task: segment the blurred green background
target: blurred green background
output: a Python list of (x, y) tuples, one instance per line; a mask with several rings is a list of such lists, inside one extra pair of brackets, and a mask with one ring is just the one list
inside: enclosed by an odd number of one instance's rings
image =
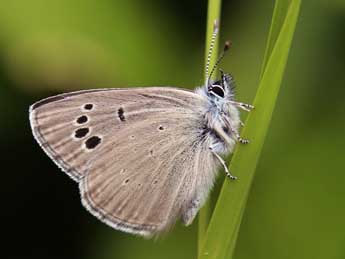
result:
[[(71, 90), (101, 87), (119, 87), (161, 85), (170, 85), (192, 88), (203, 83), (203, 71), (207, 1), (109, 0), (54, 0), (8, 1), (0, 0), (0, 152), (3, 162), (1, 184), (2, 193), (1, 230), (4, 241), (1, 246), (1, 258), (14, 258), (20, 256), (40, 258), (196, 258), (196, 220), (192, 227), (185, 228), (178, 224), (171, 233), (157, 240), (146, 240), (116, 231), (99, 222), (81, 206), (77, 185), (58, 169), (39, 147), (32, 137), (28, 117), (28, 105), (44, 97)], [(345, 258), (345, 162), (345, 0), (303, 0), (301, 11), (285, 76), (245, 214), (235, 255), (237, 259), (302, 258)], [(237, 83), (238, 100), (251, 103), (255, 95), (273, 8), (275, 1), (231, 0), (222, 2), (221, 42), (231, 38), (234, 47), (221, 65), (224, 70), (233, 73)], [(215, 188), (221, 186), (221, 176)]]

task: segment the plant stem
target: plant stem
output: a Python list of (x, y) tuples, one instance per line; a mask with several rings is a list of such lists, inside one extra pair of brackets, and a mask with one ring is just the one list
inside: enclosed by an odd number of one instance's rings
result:
[[(232, 158), (230, 169), (239, 176), (239, 180), (233, 182), (225, 181), (220, 194), (209, 224), (201, 253), (199, 259), (207, 259), (211, 258), (224, 259), (229, 259), (233, 257), (234, 252), (242, 218), (255, 171), (266, 136), (279, 91), (296, 25), (301, 0), (275, 0), (287, 2), (287, 12), (279, 12), (279, 16), (274, 14), (271, 26), (274, 26), (274, 33), (270, 33), (270, 37), (276, 37), (276, 40), (269, 38), (269, 46), (266, 52), (267, 60), (263, 60), (263, 73), (255, 99), (254, 103), (255, 109), (248, 117), (244, 128), (242, 134), (251, 139), (251, 143), (246, 146), (238, 146)], [(276, 27), (278, 18), (282, 21), (280, 26)], [(280, 8), (275, 8), (275, 12), (280, 11)]]
[[(208, 5), (206, 30), (205, 49), (205, 63), (206, 65), (208, 53), (210, 46), (211, 39), (214, 28), (215, 21), (220, 24), (221, 0), (209, 0)], [(198, 254), (199, 256), (203, 246), (205, 234), (207, 229), (208, 225), (212, 212), (210, 199), (208, 199), (199, 213), (198, 224)], [(217, 58), (218, 48), (218, 37), (217, 37), (214, 45), (213, 52), (210, 63), (210, 68), (212, 68), (215, 63)], [(205, 81), (207, 79), (205, 74)]]

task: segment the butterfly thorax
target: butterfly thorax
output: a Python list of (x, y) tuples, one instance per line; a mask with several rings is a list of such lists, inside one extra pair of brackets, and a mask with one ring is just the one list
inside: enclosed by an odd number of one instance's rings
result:
[(230, 75), (222, 73), (222, 76), (220, 80), (212, 82), (206, 87), (202, 87), (196, 90), (196, 93), (202, 96), (206, 100), (205, 104), (206, 104), (204, 115), (205, 123), (208, 135), (211, 140), (211, 144), (216, 152), (221, 153), (227, 153), (232, 150), (236, 142), (236, 137), (234, 133), (237, 132), (240, 125), (240, 118), (238, 108), (232, 104), (234, 100), (233, 81)]

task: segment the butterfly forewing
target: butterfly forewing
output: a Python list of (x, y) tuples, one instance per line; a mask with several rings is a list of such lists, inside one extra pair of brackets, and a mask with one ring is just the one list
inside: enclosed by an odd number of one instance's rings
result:
[[(126, 105), (126, 113), (134, 110), (133, 115), (143, 117), (143, 113), (147, 113), (153, 110), (157, 111), (166, 108), (167, 103), (172, 108), (183, 105), (183, 100), (174, 99), (167, 96), (159, 97), (160, 88), (151, 88), (152, 94), (148, 94), (146, 89), (126, 90), (122, 89), (92, 90), (83, 91), (65, 94), (45, 99), (32, 105), (30, 109), (30, 119), (33, 132), (37, 140), (49, 156), (67, 173), (75, 180), (79, 180), (86, 171), (87, 163), (94, 154), (93, 152), (84, 152), (89, 150), (85, 149), (85, 142), (97, 132), (98, 135), (106, 135), (110, 131), (115, 130), (120, 127), (125, 127), (126, 116), (123, 110)], [(177, 91), (184, 94), (185, 91)], [(156, 99), (161, 98), (158, 103)]]
[(35, 137), (45, 151), (63, 170), (80, 183), (83, 204), (95, 215), (112, 227), (125, 231), (145, 235), (150, 235), (166, 229), (183, 213), (189, 210), (190, 202), (194, 199), (198, 189), (203, 185), (209, 185), (206, 175), (214, 172), (214, 159), (208, 149), (209, 142), (203, 140), (201, 135), (204, 100), (192, 92), (171, 88), (136, 88), (134, 89), (111, 89), (83, 91), (51, 97), (33, 105), (30, 110), (31, 124)]
[(75, 93), (65, 94), (45, 99), (36, 103), (30, 107), (30, 120), (33, 133), (36, 139), (48, 155), (70, 176), (75, 180), (79, 180), (86, 171), (87, 163), (94, 154), (90, 152), (85, 152), (83, 141), (91, 135), (92, 125), (96, 126), (94, 118), (91, 118), (93, 111), (91, 105), (85, 97), (90, 94), (86, 92), (77, 96)]

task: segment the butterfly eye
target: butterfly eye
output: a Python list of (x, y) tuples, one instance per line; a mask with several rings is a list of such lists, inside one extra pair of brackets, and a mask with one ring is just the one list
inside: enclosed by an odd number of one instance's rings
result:
[(212, 86), (212, 88), (208, 91), (211, 92), (215, 94), (220, 97), (224, 98), (224, 90), (219, 86)]

